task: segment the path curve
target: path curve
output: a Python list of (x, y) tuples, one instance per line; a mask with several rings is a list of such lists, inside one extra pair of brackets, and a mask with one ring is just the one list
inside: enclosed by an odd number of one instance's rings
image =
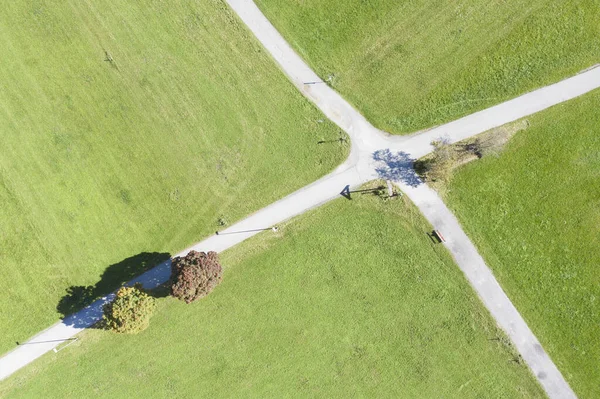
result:
[[(574, 393), (501, 288), (456, 219), (435, 192), (420, 181), (412, 169), (412, 161), (432, 151), (431, 141), (440, 138), (455, 142), (532, 114), (600, 87), (600, 68), (595, 68), (568, 79), (458, 120), (412, 136), (392, 136), (374, 127), (335, 91), (325, 84), (305, 84), (322, 81), (293, 50), (251, 0), (225, 0), (255, 35), (298, 89), (328, 117), (350, 136), (352, 145), (349, 158), (332, 173), (253, 214), (225, 230), (219, 235), (213, 236), (174, 256), (184, 256), (190, 249), (223, 251), (258, 233), (257, 229), (273, 226), (337, 197), (344, 186), (356, 187), (375, 178), (389, 178), (397, 183), (435, 228), (443, 232), (447, 239), (445, 244), (457, 263), (492, 315), (510, 337), (550, 398), (575, 398)], [(45, 330), (0, 358), (0, 381), (101, 319), (102, 305), (113, 298), (111, 294)], [(153, 288), (168, 280), (171, 261), (167, 261), (133, 280), (129, 284), (140, 282), (147, 288)]]

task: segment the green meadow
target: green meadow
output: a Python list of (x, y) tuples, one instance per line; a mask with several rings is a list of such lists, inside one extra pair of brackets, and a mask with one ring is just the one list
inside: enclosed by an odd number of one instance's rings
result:
[(596, 91), (528, 118), (529, 127), (515, 135), (498, 157), (489, 156), (468, 164), (458, 170), (445, 190), (446, 199), (505, 290), (579, 397), (584, 398), (600, 398), (600, 272), (600, 141), (600, 91)]
[(149, 328), (136, 336), (124, 336), (102, 330), (87, 330), (75, 344), (45, 356), (0, 384), (0, 396), (6, 398), (29, 397), (75, 398), (84, 396), (105, 397), (320, 397), (481, 398), (540, 398), (545, 396), (525, 364), (520, 360), (505, 335), (498, 328), (443, 246), (432, 242), (426, 233), (431, 229), (413, 205), (400, 197), (389, 201), (366, 193), (351, 200), (339, 199), (280, 226), (278, 233), (262, 233), (220, 255), (225, 268), (223, 282), (207, 297), (189, 306), (172, 298), (163, 298)]
[[(55, 2), (22, 0), (3, 3), (0, 18), (0, 205), (0, 354), (58, 320), (57, 304), (69, 286), (94, 285), (108, 268), (115, 272), (102, 282), (104, 293), (156, 262), (158, 255), (177, 252), (217, 230), (321, 177), (345, 159), (348, 149), (338, 144), (316, 145), (319, 140), (339, 138), (340, 132), (331, 122), (317, 123), (324, 117), (295, 90), (250, 33), (221, 0), (124, 2), (80, 0)], [(118, 269), (124, 259), (128, 270)]]
[(261, 9), (280, 32), (321, 77), (353, 104), (376, 126), (393, 134), (404, 134), (447, 122), (496, 104), (541, 86), (555, 82), (600, 62), (600, 9), (597, 0), (505, 0), (501, 1), (463, 0), (456, 1), (438, 0), (399, 1), (395, 0), (255, 0)]

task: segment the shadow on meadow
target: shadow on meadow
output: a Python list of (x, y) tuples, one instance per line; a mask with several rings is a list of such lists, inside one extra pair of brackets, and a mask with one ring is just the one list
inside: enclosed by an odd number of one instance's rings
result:
[[(77, 327), (88, 327), (96, 312), (109, 300), (97, 301), (102, 297), (106, 296), (121, 286), (158, 265), (160, 269), (168, 268), (167, 261), (170, 257), (170, 253), (148, 252), (141, 253), (109, 266), (100, 277), (99, 281), (93, 286), (72, 286), (66, 289), (66, 293), (60, 300), (56, 308), (61, 315), (65, 324)], [(168, 291), (161, 282), (159, 277), (154, 285), (152, 281), (152, 275), (144, 283), (156, 287), (149, 293), (156, 297), (163, 297), (168, 295)], [(87, 311), (74, 314), (92, 304), (96, 305), (91, 307)], [(157, 270), (157, 275), (162, 274), (161, 270)]]

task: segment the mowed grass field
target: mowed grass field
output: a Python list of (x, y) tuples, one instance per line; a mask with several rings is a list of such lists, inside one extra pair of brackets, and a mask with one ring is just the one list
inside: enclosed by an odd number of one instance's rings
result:
[[(115, 265), (103, 288), (109, 290), (133, 273), (151, 265), (156, 253), (175, 253), (219, 229), (218, 219), (231, 223), (326, 174), (345, 159), (348, 149), (337, 144), (317, 145), (318, 140), (339, 138), (339, 130), (330, 122), (317, 123), (324, 117), (293, 88), (256, 41), (221, 0), (116, 2), (104, 0), (55, 2), (22, 0), (3, 4), (0, 14), (0, 324), (0, 354), (59, 319), (55, 309), (67, 286), (94, 285), (106, 268)], [(132, 257), (127, 263), (126, 276), (120, 276), (121, 262)]]
[(531, 126), (513, 138), (498, 158), (490, 157), (468, 164), (457, 172), (446, 190), (447, 201), (477, 246), (505, 290), (580, 398), (600, 398), (600, 286), (600, 166), (600, 90), (528, 118)]
[(600, 62), (600, 10), (597, 0), (506, 0), (502, 1), (462, 0), (458, 1), (436, 0), (401, 1), (395, 0), (298, 0), (294, 1), (256, 0), (257, 4), (280, 32), (323, 79), (331, 79), (331, 85), (353, 104), (377, 127), (396, 134), (412, 132), (456, 119), (544, 85), (555, 82)]
[(55, 354), (49, 354), (0, 384), (0, 397), (48, 397), (73, 398), (85, 396), (108, 397), (318, 397), (521, 398), (544, 397), (541, 389), (525, 364), (514, 362), (515, 354), (443, 246), (433, 244), (426, 234), (431, 229), (412, 204), (401, 199), (386, 201), (371, 195), (357, 196), (351, 201), (340, 199), (282, 225), (278, 233), (261, 234), (220, 255), (225, 278), (211, 295), (189, 306), (170, 298), (163, 298), (148, 330), (136, 336), (124, 336), (101, 330), (87, 330), (76, 343)]

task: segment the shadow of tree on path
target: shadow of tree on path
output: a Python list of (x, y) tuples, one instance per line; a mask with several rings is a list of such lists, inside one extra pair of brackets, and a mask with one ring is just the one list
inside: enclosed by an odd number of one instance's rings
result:
[(423, 183), (415, 171), (413, 167), (415, 159), (411, 158), (408, 153), (401, 151), (393, 153), (388, 149), (384, 149), (373, 152), (373, 159), (380, 164), (376, 167), (376, 172), (381, 179), (402, 182), (413, 187), (417, 187)]
[[(71, 320), (66, 324), (85, 327), (86, 320), (77, 321), (86, 315), (75, 316), (74, 313), (78, 312), (136, 277), (171, 258), (169, 253), (149, 252), (144, 252), (137, 255), (130, 257), (108, 267), (100, 277), (100, 280), (93, 286), (72, 286), (66, 289), (66, 293), (60, 300), (56, 308), (61, 315), (64, 321)], [(156, 290), (157, 296), (163, 296), (165, 289), (159, 286)], [(95, 309), (89, 309), (92, 314)], [(104, 304), (98, 304), (99, 308)]]

